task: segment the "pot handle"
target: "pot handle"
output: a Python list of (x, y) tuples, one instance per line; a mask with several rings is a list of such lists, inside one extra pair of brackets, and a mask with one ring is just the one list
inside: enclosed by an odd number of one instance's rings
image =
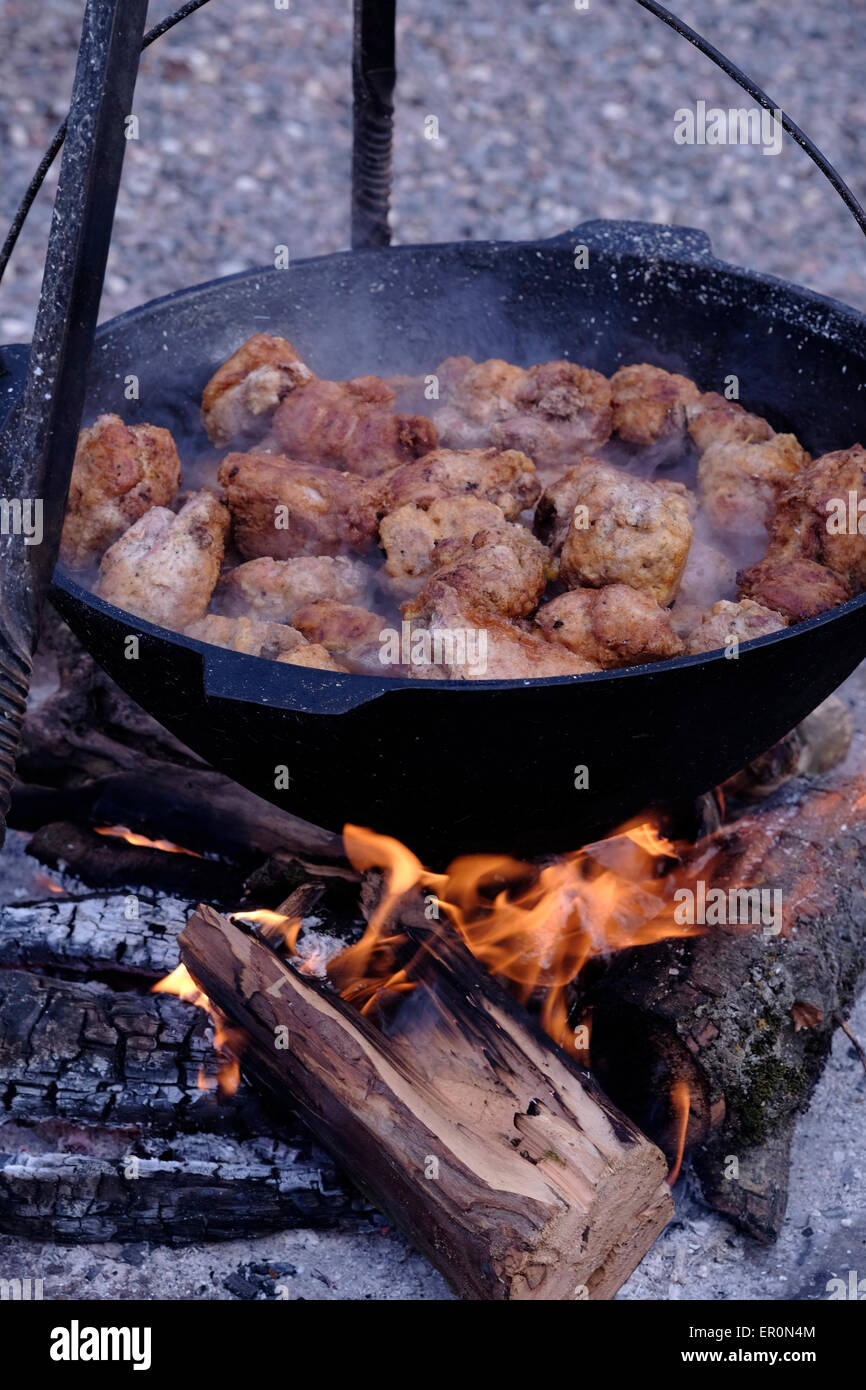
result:
[(603, 219), (593, 219), (580, 223), (575, 227), (546, 239), (541, 244), (547, 246), (560, 246), (572, 248), (576, 244), (584, 243), (596, 250), (608, 249), (617, 254), (630, 253), (650, 259), (663, 257), (667, 259), (700, 263), (714, 259), (712, 245), (708, 234), (702, 230), (689, 227), (632, 221), (612, 223)]
[(202, 647), (203, 666), (202, 677), (204, 692), (207, 697), (267, 706), (304, 715), (328, 716), (344, 714), (378, 699), (387, 693), (390, 687), (372, 676), (326, 672), (251, 658), (242, 654)]
[[(395, 39), (395, 0), (354, 0), (355, 30), (353, 70), (354, 85), (353, 181), (352, 186), (352, 245), (355, 249), (387, 245), (391, 241), (388, 217), (390, 203)], [(655, 0), (636, 0), (642, 7), (687, 40), (726, 73), (763, 108), (778, 115), (779, 122), (817, 166), (851, 212), (861, 230), (866, 236), (866, 212), (836, 169), (800, 127), (737, 66), (696, 31)]]

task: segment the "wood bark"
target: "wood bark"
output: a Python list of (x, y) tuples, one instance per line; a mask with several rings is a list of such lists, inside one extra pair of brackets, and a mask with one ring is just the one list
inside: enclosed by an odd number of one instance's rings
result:
[(380, 1029), (321, 983), (297, 971), (259, 938), (206, 907), (199, 908), (180, 937), (182, 960), (210, 999), (247, 1035), (241, 1064), (270, 1094), (297, 1109), (313, 1133), (443, 1273), (461, 1297), (485, 1300), (609, 1298), (642, 1257), (672, 1212), (663, 1157), (541, 1031), (455, 940), (414, 933), (417, 951), (409, 975), (418, 985), (401, 1007), (399, 1018)]
[(756, 810), (744, 815), (694, 853), (695, 875), (725, 890), (758, 884), (781, 892), (782, 932), (772, 936), (759, 925), (710, 928), (702, 936), (634, 949), (611, 958), (601, 970), (578, 982), (576, 1013), (590, 1011), (592, 1020), (591, 1066), (608, 1092), (658, 1142), (670, 1141), (671, 1117), (667, 1101), (675, 1078), (686, 1079), (692, 1095), (688, 1142), (706, 1199), (756, 1237), (772, 1240), (779, 1233), (786, 1207), (790, 1142), (797, 1115), (806, 1109), (831, 1047), (837, 1015), (846, 1016), (866, 973), (866, 803), (858, 760), (843, 781), (838, 774), (820, 781), (792, 781), (779, 788)]

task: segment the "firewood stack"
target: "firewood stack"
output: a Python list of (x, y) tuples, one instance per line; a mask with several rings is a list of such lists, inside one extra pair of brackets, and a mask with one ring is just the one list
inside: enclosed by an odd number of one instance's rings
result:
[[(399, 1006), (362, 1010), (237, 914), (289, 900), (340, 942), (356, 940), (382, 886), (345, 863), (341, 841), (238, 792), (156, 727), (63, 639), (48, 652), (60, 681), (32, 709), (10, 824), (36, 834), (29, 847), (45, 864), (70, 865), (96, 890), (28, 897), (2, 910), (0, 963), (5, 967), (0, 1087), (10, 1098), (0, 1132), (0, 1230), (59, 1239), (211, 1239), (294, 1224), (331, 1225), (362, 1219), (370, 1201), (400, 1225), (467, 1299), (610, 1298), (667, 1222), (672, 1209), (665, 1175), (683, 1147), (707, 1201), (763, 1240), (777, 1235), (784, 1213), (791, 1136), (866, 967), (866, 870), (866, 739), (852, 729), (840, 701), (827, 706), (704, 808), (708, 835), (679, 864), (678, 882), (710, 880), (715, 887), (765, 886), (780, 893), (782, 932), (725, 926), (591, 960), (568, 991), (571, 1027), (585, 1022), (592, 1037), (584, 1051), (564, 1053), (540, 1028), (535, 998), (524, 1008), (448, 929), (432, 929), (416, 892), (391, 905), (394, 925), (412, 947)], [(141, 991), (178, 963), (178, 935), (184, 964), (214, 1006), (243, 1037), (241, 1086), (234, 1097), (199, 1090), (198, 1073), (215, 1071), (205, 1010)], [(93, 833), (106, 825), (125, 825), (219, 859), (172, 854)]]

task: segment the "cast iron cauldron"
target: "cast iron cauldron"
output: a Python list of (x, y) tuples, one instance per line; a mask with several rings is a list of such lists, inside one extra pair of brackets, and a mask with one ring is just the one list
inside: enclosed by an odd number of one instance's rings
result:
[[(841, 682), (866, 654), (866, 595), (786, 632), (744, 644), (736, 661), (717, 654), (685, 657), (613, 673), (518, 682), (447, 683), (336, 674), (288, 666), (211, 647), (134, 618), (93, 596), (59, 568), (52, 598), (77, 635), (124, 689), (189, 746), (241, 783), (305, 819), (337, 830), (348, 820), (396, 835), (431, 863), (478, 848), (530, 854), (566, 850), (658, 802), (680, 802), (714, 786), (783, 735)], [(718, 389), (731, 372), (740, 378), (742, 402), (817, 453), (866, 439), (866, 319), (851, 309), (784, 282), (718, 262), (702, 232), (643, 224), (591, 222), (542, 243), (467, 243), (360, 251), (299, 262), (290, 270), (245, 273), (156, 300), (102, 326), (96, 338), (86, 419), (105, 409), (169, 427), (183, 440), (196, 430), (201, 389), (217, 364), (254, 331), (273, 331), (293, 339), (320, 374), (337, 378), (369, 371), (429, 371), (447, 354), (500, 355), (522, 364), (565, 355), (610, 374), (622, 362), (646, 359), (693, 376), (703, 389)], [(126, 402), (122, 384), (131, 370), (141, 378), (140, 401)], [(589, 245), (589, 269), (575, 270), (573, 247)], [(127, 659), (127, 636), (140, 637), (139, 659)], [(575, 788), (575, 768), (588, 767), (589, 788)], [(288, 790), (275, 787), (280, 766), (289, 768)]]

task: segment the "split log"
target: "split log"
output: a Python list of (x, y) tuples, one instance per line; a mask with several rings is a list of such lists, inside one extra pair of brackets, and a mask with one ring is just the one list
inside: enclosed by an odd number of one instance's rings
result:
[(567, 1058), (455, 940), (406, 930), (419, 949), (407, 969), (418, 987), (402, 999), (399, 1015), (380, 1029), (325, 986), (297, 971), (261, 939), (208, 908), (200, 906), (180, 938), (182, 960), (206, 994), (246, 1036), (241, 1066), (278, 1101), (294, 1104), (315, 1136), (442, 1272), (461, 1297), (485, 1300), (609, 1298), (638, 1263), (672, 1213), (664, 1157), (601, 1093), (591, 1078)]
[(760, 925), (711, 928), (702, 936), (628, 950), (579, 981), (574, 1015), (592, 1014), (591, 1066), (607, 1092), (645, 1131), (663, 1145), (671, 1130), (670, 1096), (674, 1079), (686, 1080), (692, 1097), (688, 1141), (706, 1200), (756, 1237), (772, 1241), (781, 1229), (787, 1198), (790, 1141), (797, 1115), (806, 1109), (829, 1052), (836, 1025), (834, 1015), (847, 1015), (866, 972), (866, 800), (860, 753), (843, 781), (838, 773), (822, 782), (793, 781), (778, 789), (756, 810), (726, 827), (693, 854), (694, 875), (727, 892), (755, 884), (781, 892), (782, 932), (769, 935)]

